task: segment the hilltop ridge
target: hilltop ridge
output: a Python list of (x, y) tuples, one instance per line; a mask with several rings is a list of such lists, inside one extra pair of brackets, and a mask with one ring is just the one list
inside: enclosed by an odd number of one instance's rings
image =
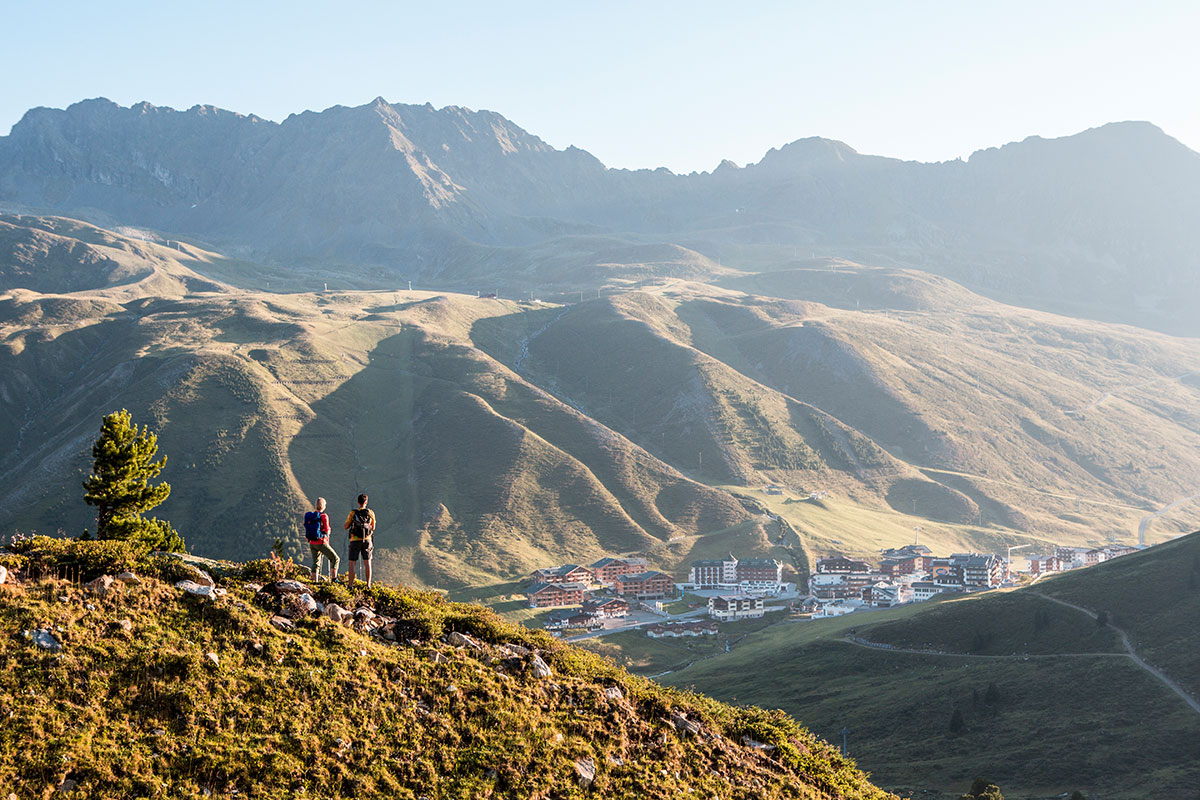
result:
[(341, 585), (304, 586), (283, 563), (216, 564), (216, 585), (201, 569), (172, 557), (144, 556), (121, 542), (83, 543), (33, 539), (0, 556), (11, 576), (0, 587), (0, 701), (8, 714), (0, 732), (0, 782), (23, 797), (76, 789), (88, 796), (345, 797), (558, 797), (671, 798), (686, 794), (735, 798), (888, 799), (849, 760), (780, 713), (731, 706), (656, 685), (540, 633), (509, 625), (481, 607), (447, 603), (436, 595), (380, 586), (349, 592)]

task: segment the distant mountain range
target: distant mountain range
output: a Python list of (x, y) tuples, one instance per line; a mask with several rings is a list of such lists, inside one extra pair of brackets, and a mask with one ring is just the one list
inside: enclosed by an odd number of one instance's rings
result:
[(297, 114), (279, 124), (206, 106), (180, 111), (141, 103), (128, 109), (98, 98), (61, 110), (34, 108), (0, 142), (0, 203), (10, 210), (73, 215), (111, 227), (132, 225), (209, 243), (227, 253), (308, 268), (306, 289), (332, 280), (366, 288), (390, 287), (405, 279), (443, 288), (488, 288), (517, 295), (571, 290), (671, 276), (714, 280), (736, 272), (794, 267), (801, 259), (836, 256), (871, 265), (913, 267), (942, 274), (990, 296), (1031, 307), (1191, 334), (1200, 333), (1191, 311), (1200, 297), (1200, 156), (1148, 123), (1116, 123), (1057, 140), (1032, 139), (976, 153), (966, 161), (925, 164), (859, 154), (844, 143), (816, 138), (793, 141), (742, 169), (726, 161), (711, 173), (611, 170), (580, 148), (555, 149), (495, 112), (387, 103), (381, 98), (363, 106)]

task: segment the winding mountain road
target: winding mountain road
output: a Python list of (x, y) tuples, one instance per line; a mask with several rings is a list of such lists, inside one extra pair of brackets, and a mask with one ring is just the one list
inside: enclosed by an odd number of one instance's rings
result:
[(1145, 532), (1149, 524), (1156, 518), (1163, 515), (1179, 506), (1200, 498), (1200, 492), (1176, 501), (1170, 504), (1142, 519), (1139, 525), (1138, 534), (1138, 542), (1139, 546), (1145, 546)]

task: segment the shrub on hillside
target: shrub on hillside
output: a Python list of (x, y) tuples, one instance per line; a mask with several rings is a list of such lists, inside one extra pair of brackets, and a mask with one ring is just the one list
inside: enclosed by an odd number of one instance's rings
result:
[(149, 546), (143, 542), (117, 540), (85, 541), (52, 538), (47, 536), (36, 536), (11, 544), (8, 549), (24, 558), (26, 573), (32, 576), (47, 575), (88, 581), (102, 574), (112, 574), (126, 570), (137, 570), (149, 554)]

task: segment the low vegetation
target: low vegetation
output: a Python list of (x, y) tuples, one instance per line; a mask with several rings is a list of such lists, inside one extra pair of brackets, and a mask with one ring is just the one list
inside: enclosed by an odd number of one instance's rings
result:
[[(782, 713), (731, 706), (632, 676), (612, 662), (503, 620), (481, 606), (450, 603), (437, 594), (396, 587), (319, 585), (317, 597), (351, 607), (363, 604), (396, 619), (397, 644), (315, 615), (297, 620), (295, 630), (279, 631), (256, 603), (253, 585), (298, 573), (286, 560), (214, 565), (224, 598), (188, 596), (172, 583), (196, 568), (177, 557), (148, 555), (132, 542), (80, 542), (36, 538), (16, 542), (2, 558), (12, 577), (0, 589), (0, 707), (0, 783), (19, 797), (45, 796), (58, 788), (78, 787), (87, 797), (382, 797), (404, 798), (583, 797), (885, 798), (851, 762)], [(133, 569), (139, 581), (100, 589), (86, 582), (119, 569)], [(507, 643), (541, 653), (553, 675), (539, 678), (529, 654), (501, 648)], [(480, 645), (454, 647), (452, 633), (476, 637)], [(36, 643), (43, 633), (61, 646), (44, 649)]]
[[(945, 793), (958, 797), (980, 773), (1003, 788), (1006, 797), (1040, 797), (1075, 792), (1121, 800), (1189, 796), (1200, 777), (1193, 744), (1200, 739), (1200, 716), (1169, 688), (1129, 658), (1113, 626), (1129, 632), (1139, 653), (1187, 688), (1195, 681), (1194, 621), (1199, 600), (1189, 587), (1195, 557), (1200, 551), (1200, 533), (1149, 550), (1038, 582), (1033, 586), (820, 621), (779, 624), (748, 636), (727, 653), (719, 652), (660, 678), (663, 682), (700, 691), (728, 701), (777, 704), (832, 741), (847, 727), (850, 753), (884, 786), (901, 794)], [(1101, 625), (1085, 612), (1051, 601), (1051, 596), (1109, 616), (1110, 625)], [(897, 650), (865, 646), (864, 642), (887, 645)]]

